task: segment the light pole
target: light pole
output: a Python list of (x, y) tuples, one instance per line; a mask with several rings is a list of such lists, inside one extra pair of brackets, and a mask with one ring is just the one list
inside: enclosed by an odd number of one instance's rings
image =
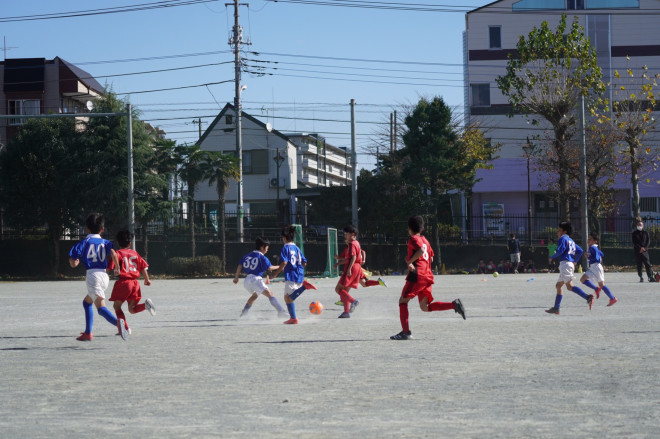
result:
[(277, 169), (276, 176), (276, 189), (277, 193), (276, 210), (277, 220), (279, 223), (280, 219), (279, 205), (280, 203), (280, 168), (282, 164), (285, 159), (280, 153), (280, 149), (278, 146), (277, 150), (276, 155), (273, 160), (276, 162)]
[(531, 247), (532, 244), (532, 201), (531, 192), (530, 169), (530, 157), (534, 150), (534, 145), (530, 141), (528, 136), (527, 138), (527, 143), (522, 147), (525, 153), (527, 164), (527, 190), (528, 212), (528, 242)]

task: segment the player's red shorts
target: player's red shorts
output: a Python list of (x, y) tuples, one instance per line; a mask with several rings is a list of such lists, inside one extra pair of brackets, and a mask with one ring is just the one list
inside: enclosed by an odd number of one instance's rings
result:
[(112, 301), (131, 301), (133, 300), (139, 302), (142, 296), (139, 281), (136, 279), (128, 279), (120, 278), (114, 284), (111, 296), (109, 300)]
[(362, 271), (360, 263), (355, 263), (352, 268), (352, 272), (350, 277), (344, 272), (341, 277), (339, 283), (347, 288), (354, 288), (354, 289), (358, 288), (359, 282), (362, 276)]
[(417, 296), (420, 303), (426, 297), (428, 303), (432, 303), (434, 299), (432, 295), (432, 283), (424, 283), (412, 282), (406, 281), (406, 282), (402, 291), (401, 297), (411, 299)]

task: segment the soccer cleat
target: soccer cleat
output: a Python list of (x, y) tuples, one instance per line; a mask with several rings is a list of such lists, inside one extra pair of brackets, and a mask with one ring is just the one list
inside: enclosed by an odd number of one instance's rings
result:
[(292, 318), (282, 323), (285, 324), (289, 325), (292, 324), (298, 324), (299, 322), (297, 318)]
[(546, 313), (559, 315), (560, 313), (559, 309), (555, 307), (553, 307), (544, 311), (546, 312)]
[(80, 336), (76, 338), (79, 341), (92, 341), (93, 339), (93, 337), (91, 333), (87, 333), (83, 332), (84, 333), (80, 333)]
[(640, 277), (640, 281), (638, 282), (643, 283), (644, 281), (643, 277)]
[(465, 309), (460, 299), (457, 299), (452, 302), (453, 303), (455, 312), (461, 315), (464, 320), (466, 320)]
[(119, 332), (119, 334), (124, 341), (128, 338), (129, 332), (124, 320), (123, 319), (119, 319), (117, 324)]
[(152, 316), (156, 314), (156, 309), (152, 301), (150, 301), (152, 300), (147, 298), (145, 302), (145, 306)]
[(303, 285), (307, 291), (307, 289), (317, 290), (316, 289), (318, 288), (309, 282), (305, 280), (303, 281)]
[(350, 318), (350, 313), (348, 312), (344, 312), (342, 313), (337, 317), (341, 319), (346, 318)]
[(599, 300), (600, 295), (601, 287), (597, 287), (594, 293), (597, 300), (598, 298)]
[(359, 303), (359, 301), (358, 300), (354, 300), (350, 305), (349, 313), (353, 313), (355, 309)]
[(613, 305), (618, 302), (618, 299), (616, 298), (612, 298), (614, 299), (610, 299), (610, 300), (607, 306), (608, 306), (608, 307)]
[(390, 337), (390, 339), (395, 340), (409, 340), (413, 338), (411, 332), (405, 332), (401, 331), (401, 332), (397, 334)]
[(587, 302), (590, 310), (591, 310), (593, 306), (594, 296), (593, 294), (589, 294), (587, 298)]
[(387, 288), (388, 286), (384, 280), (380, 277), (378, 279), (379, 286), (380, 285)]
[(340, 300), (334, 303), (336, 304), (334, 305), (343, 306), (343, 302)]

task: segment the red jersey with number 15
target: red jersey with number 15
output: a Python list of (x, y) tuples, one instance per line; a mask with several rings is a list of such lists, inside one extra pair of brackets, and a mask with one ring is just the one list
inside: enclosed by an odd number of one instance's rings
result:
[[(120, 279), (138, 279), (144, 269), (148, 267), (147, 262), (135, 251), (128, 248), (117, 250), (117, 254), (120, 264)], [(114, 265), (111, 260), (110, 265), (111, 265), (110, 269), (114, 269)]]
[(434, 253), (429, 242), (424, 236), (418, 235), (412, 235), (408, 241), (408, 246), (407, 259), (410, 259), (414, 255), (417, 250), (422, 249), (423, 253), (413, 264), (416, 269), (414, 272), (410, 272), (406, 278), (407, 281), (431, 284), (434, 284), (434, 276), (431, 267), (431, 263)]

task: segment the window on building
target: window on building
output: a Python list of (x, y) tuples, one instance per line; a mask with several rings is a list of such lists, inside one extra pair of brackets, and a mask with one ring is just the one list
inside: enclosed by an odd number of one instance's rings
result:
[(489, 49), (502, 49), (501, 38), (501, 26), (489, 26)]
[(251, 150), (249, 151), (243, 151), (243, 174), (269, 174), (268, 150)]
[(228, 125), (233, 125), (233, 116), (231, 115), (225, 115), (225, 124)]
[(583, 10), (585, 1), (583, 0), (567, 0), (567, 10)]
[[(8, 115), (36, 115), (40, 114), (40, 100), (8, 100)], [(28, 120), (25, 118), (10, 118), (9, 121), (9, 125), (14, 126), (23, 125)]]
[(470, 84), (471, 96), (471, 105), (477, 107), (490, 106), (490, 84)]
[(645, 212), (658, 212), (658, 198), (656, 197), (641, 197), (640, 200), (640, 211)]

